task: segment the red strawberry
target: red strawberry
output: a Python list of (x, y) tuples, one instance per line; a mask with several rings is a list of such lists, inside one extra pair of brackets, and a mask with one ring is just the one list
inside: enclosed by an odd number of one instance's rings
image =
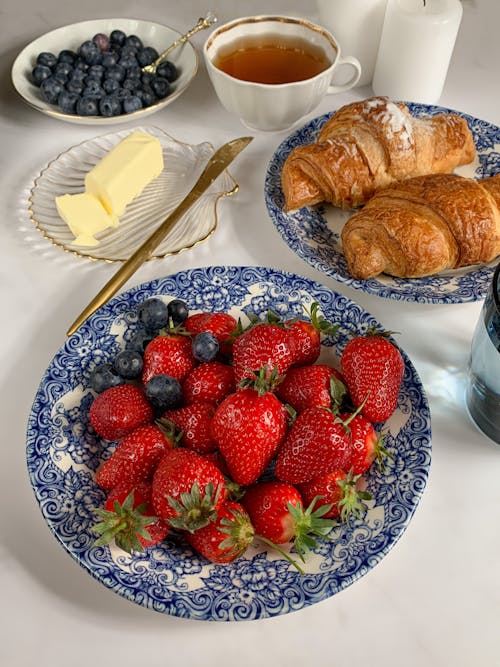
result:
[(312, 364), (318, 359), (321, 349), (321, 335), (332, 335), (338, 330), (338, 325), (334, 325), (322, 317), (318, 312), (319, 304), (315, 302), (311, 305), (310, 312), (310, 321), (301, 319), (295, 320), (288, 320), (285, 324), (289, 327), (289, 331), (294, 341), (295, 351), (295, 356), (294, 365)]
[(246, 330), (235, 339), (233, 346), (233, 364), (236, 384), (239, 385), (244, 378), (253, 378), (255, 373), (259, 370), (266, 365), (270, 373), (276, 367), (278, 375), (283, 375), (293, 363), (295, 351), (293, 346), (293, 342), (286, 328), (277, 324), (259, 323)]
[(103, 508), (96, 511), (102, 521), (94, 526), (94, 531), (100, 535), (94, 545), (101, 545), (108, 544), (114, 539), (117, 546), (130, 553), (134, 550), (143, 552), (145, 547), (152, 546), (162, 541), (168, 535), (169, 527), (165, 522), (155, 517), (151, 502), (151, 485), (145, 482), (140, 482), (133, 486), (122, 484), (117, 486), (110, 493)]
[(211, 424), (215, 408), (212, 403), (198, 401), (179, 408), (165, 411), (162, 416), (162, 424), (165, 420), (175, 426), (181, 432), (180, 437), (180, 444), (189, 449), (202, 453), (214, 451), (217, 447), (211, 431)]
[(213, 333), (219, 343), (219, 349), (222, 354), (228, 356), (230, 355), (233, 341), (233, 335), (236, 331), (238, 327), (238, 323), (236, 319), (228, 313), (223, 312), (215, 313), (202, 312), (191, 315), (183, 322), (183, 327), (193, 335), (207, 331)]
[(321, 507), (317, 512), (311, 506), (304, 510), (302, 497), (300, 493), (293, 485), (273, 480), (257, 483), (248, 488), (243, 496), (242, 503), (247, 510), (257, 536), (275, 545), (293, 541), (297, 551), (303, 560), (305, 552), (317, 545), (314, 536), (322, 537), (326, 535), (334, 525), (333, 521), (323, 518), (326, 508)]
[(373, 423), (380, 423), (389, 418), (396, 408), (404, 371), (404, 362), (401, 354), (397, 347), (388, 340), (386, 336), (368, 331), (366, 336), (358, 336), (350, 340), (345, 347), (341, 356), (341, 368), (348, 387), (349, 393), (355, 407), (359, 406), (365, 401), (360, 411)]
[(238, 502), (227, 500), (220, 508), (215, 519), (205, 526), (192, 533), (187, 533), (186, 538), (193, 548), (210, 561), (218, 563), (226, 563), (231, 562), (244, 553), (253, 541), (254, 535), (254, 530), (247, 512), (243, 506)]
[(196, 361), (192, 353), (191, 340), (190, 336), (174, 333), (168, 333), (156, 337), (147, 345), (144, 354), (144, 358), (142, 376), (142, 381), (145, 385), (154, 375), (164, 374), (173, 377), (181, 383), (196, 365)]
[(336, 469), (311, 481), (298, 486), (306, 506), (315, 502), (315, 507), (326, 506), (328, 509), (324, 515), (325, 518), (335, 518), (340, 517), (343, 522), (351, 515), (360, 516), (366, 512), (366, 505), (363, 501), (371, 498), (371, 494), (357, 488), (358, 475), (354, 476), (340, 469)]
[(125, 384), (108, 388), (95, 398), (90, 408), (89, 415), (90, 423), (98, 435), (110, 441), (119, 440), (135, 429), (152, 421), (153, 417), (153, 410), (146, 398), (142, 389), (130, 384)]
[(124, 437), (114, 451), (109, 459), (104, 462), (97, 472), (96, 481), (99, 486), (106, 489), (111, 489), (119, 484), (127, 484), (131, 486), (140, 481), (147, 480), (151, 478), (156, 466), (166, 450), (175, 446), (175, 440), (154, 424), (147, 424), (136, 429)]
[(232, 366), (216, 361), (201, 363), (191, 371), (184, 381), (182, 388), (185, 403), (189, 404), (196, 401), (210, 402), (217, 406), (226, 396), (235, 391), (234, 372)]
[(278, 479), (294, 484), (307, 482), (322, 474), (329, 472), (338, 468), (345, 469), (349, 463), (351, 455), (351, 445), (348, 431), (341, 420), (324, 407), (304, 409), (297, 417), (278, 452), (276, 459), (275, 474)]
[[(298, 413), (308, 408), (321, 406), (330, 408), (333, 399), (336, 405), (340, 403), (346, 391), (341, 374), (336, 369), (324, 364), (316, 364), (290, 368), (281, 382), (277, 385), (276, 394), (283, 402), (292, 406)], [(336, 384), (332, 379), (337, 379), (342, 385)], [(339, 391), (343, 388), (343, 392)]]
[(377, 459), (382, 466), (384, 457), (391, 456), (383, 446), (383, 437), (377, 433), (372, 423), (362, 414), (359, 413), (353, 416), (348, 414), (343, 414), (339, 417), (347, 424), (351, 434), (351, 457), (348, 467), (354, 474), (358, 475), (364, 473), (371, 465)]
[(196, 530), (207, 524), (215, 518), (217, 511), (225, 499), (226, 491), (224, 476), (216, 466), (202, 455), (188, 449), (180, 447), (167, 452), (158, 465), (153, 476), (152, 489), (152, 503), (156, 514), (173, 527), (190, 531)]
[(216, 442), (226, 462), (232, 478), (237, 484), (246, 485), (255, 482), (265, 470), (282, 442), (287, 430), (287, 412), (285, 407), (269, 389), (272, 385), (272, 379), (264, 382), (264, 376), (268, 372), (264, 368), (260, 377), (253, 386), (248, 386), (226, 397), (217, 408), (212, 421), (212, 431)]

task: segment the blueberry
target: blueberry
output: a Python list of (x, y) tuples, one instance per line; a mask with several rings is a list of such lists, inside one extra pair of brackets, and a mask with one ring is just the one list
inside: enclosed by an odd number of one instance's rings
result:
[(99, 82), (93, 79), (87, 77), (84, 82), (85, 86), (83, 94), (99, 98), (104, 96), (105, 92)]
[(120, 59), (118, 64), (127, 69), (135, 67), (138, 67), (138, 63), (136, 58), (134, 54), (130, 54), (125, 56), (121, 55)]
[(103, 33), (98, 33), (93, 36), (92, 41), (94, 42), (101, 52), (105, 52), (109, 49), (110, 41), (107, 35)]
[(115, 79), (105, 78), (103, 82), (102, 83), (102, 87), (107, 94), (110, 94), (116, 92), (120, 87), (120, 83)]
[(126, 349), (119, 353), (115, 358), (113, 362), (113, 368), (123, 379), (136, 379), (141, 375), (143, 366), (143, 358), (140, 352), (128, 349)]
[(119, 46), (121, 46), (125, 43), (126, 37), (126, 35), (122, 30), (116, 29), (110, 33), (110, 42)]
[(97, 393), (101, 393), (110, 387), (124, 384), (123, 378), (117, 374), (112, 365), (107, 362), (96, 367), (91, 374), (90, 381), (91, 388)]
[(184, 322), (188, 316), (189, 312), (186, 302), (180, 299), (174, 299), (168, 303), (168, 317), (171, 319), (174, 326), (177, 326)]
[(86, 72), (88, 68), (88, 64), (85, 62), (81, 56), (77, 56), (77, 57), (74, 62), (74, 67), (75, 71), (77, 70), (81, 70), (85, 72)]
[(44, 100), (51, 104), (57, 104), (58, 99), (59, 95), (64, 88), (63, 84), (56, 79), (52, 76), (47, 78), (41, 83), (40, 88), (41, 94)]
[(139, 110), (143, 107), (141, 99), (136, 95), (131, 95), (130, 97), (126, 97), (123, 101), (123, 112), (129, 114)]
[(49, 52), (42, 52), (37, 55), (36, 64), (39, 65), (44, 65), (51, 68), (57, 63), (57, 57), (53, 53)]
[(102, 54), (98, 46), (91, 40), (86, 40), (79, 46), (78, 53), (87, 65), (91, 65), (100, 64), (102, 58)]
[(150, 85), (153, 80), (154, 80), (155, 76), (152, 72), (143, 72), (141, 76), (141, 80), (144, 85)]
[(109, 51), (102, 54), (102, 61), (101, 63), (104, 68), (108, 68), (113, 65), (116, 65), (118, 61), (118, 57), (116, 53)]
[(166, 79), (169, 83), (175, 81), (178, 77), (178, 71), (176, 67), (172, 62), (167, 60), (159, 64), (156, 70), (157, 75), (161, 77)]
[(78, 99), (76, 107), (76, 111), (78, 115), (83, 116), (95, 116), (99, 115), (99, 111), (98, 106), (99, 101), (96, 97), (92, 97), (87, 95), (84, 95)]
[(143, 354), (146, 347), (156, 335), (156, 332), (153, 333), (145, 329), (139, 328), (134, 334), (130, 340), (127, 345), (127, 349), (134, 350), (138, 351), (139, 353)]
[(136, 95), (140, 98), (142, 102), (143, 108), (149, 107), (155, 103), (157, 99), (155, 94), (149, 86), (148, 87), (144, 86), (144, 87), (135, 91), (135, 95)]
[(126, 74), (126, 78), (138, 78), (140, 79), (142, 74), (141, 69), (138, 65), (135, 66), (127, 68)]
[(166, 97), (170, 91), (170, 86), (169, 82), (165, 79), (158, 76), (152, 81), (151, 86), (157, 97), (161, 99)]
[(121, 115), (122, 111), (122, 104), (120, 100), (116, 95), (112, 94), (108, 94), (100, 98), (99, 103), (99, 110), (101, 115), (105, 117), (109, 117)]
[(64, 62), (73, 65), (77, 57), (76, 53), (73, 51), (65, 49), (65, 50), (60, 51), (57, 58), (58, 62)]
[(129, 90), (134, 91), (138, 90), (142, 85), (141, 80), (138, 78), (127, 78), (122, 82), (122, 87)]
[(125, 40), (125, 46), (127, 47), (131, 47), (138, 51), (139, 50), (143, 48), (143, 44), (141, 39), (136, 35), (131, 35), (127, 36)]
[(152, 47), (148, 46), (139, 50), (136, 57), (139, 64), (142, 67), (149, 65), (157, 59), (159, 55), (156, 49)]
[(132, 96), (132, 91), (128, 89), (120, 87), (116, 92), (115, 94), (119, 100), (123, 101), (124, 100)]
[(32, 71), (32, 81), (36, 86), (40, 86), (43, 81), (48, 78), (52, 75), (52, 70), (48, 66), (44, 65), (36, 65)]
[(181, 386), (178, 380), (166, 374), (158, 374), (150, 379), (145, 386), (145, 391), (146, 397), (149, 401), (158, 411), (162, 412), (168, 409), (172, 409), (180, 406), (183, 399)]
[(118, 64), (108, 67), (106, 74), (106, 78), (116, 79), (118, 82), (122, 82), (125, 78), (126, 72), (125, 68)]
[(69, 91), (64, 89), (60, 94), (58, 98), (58, 105), (60, 109), (63, 113), (70, 114), (76, 114), (76, 105), (79, 98), (80, 97), (78, 93)]
[(71, 93), (74, 93), (78, 95), (81, 95), (84, 86), (81, 80), (75, 78), (71, 78), (66, 84), (66, 90)]
[(87, 72), (88, 76), (94, 77), (95, 78), (100, 81), (101, 81), (103, 77), (105, 72), (105, 67), (101, 64), (97, 65), (94, 65), (90, 66)]
[(192, 352), (195, 359), (201, 362), (208, 362), (214, 360), (219, 351), (219, 344), (216, 337), (212, 332), (206, 331), (207, 332), (202, 332), (194, 336), (192, 340)]
[(150, 332), (157, 332), (168, 325), (169, 319), (169, 307), (162, 299), (155, 297), (151, 297), (140, 304), (137, 309), (137, 314), (139, 322), (143, 325), (146, 330)]
[(71, 63), (65, 62), (59, 62), (54, 66), (53, 70), (54, 74), (58, 73), (62, 73), (68, 77), (73, 71), (73, 66)]

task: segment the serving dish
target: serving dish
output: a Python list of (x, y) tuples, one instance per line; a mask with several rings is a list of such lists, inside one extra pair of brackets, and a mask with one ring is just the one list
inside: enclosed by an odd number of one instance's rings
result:
[[(49, 163), (35, 180), (29, 199), (29, 214), (31, 220), (42, 234), (54, 244), (75, 254), (95, 260), (125, 261), (181, 201), (190, 190), (214, 151), (214, 147), (208, 142), (192, 145), (178, 141), (159, 128), (153, 127), (139, 127), (97, 137), (74, 146)], [(54, 199), (59, 195), (83, 192), (85, 175), (96, 164), (123, 138), (137, 128), (159, 139), (163, 150), (164, 170), (126, 209), (117, 227), (109, 228), (97, 234), (98, 245), (89, 247), (75, 244), (73, 234), (58, 213)], [(226, 170), (182, 217), (156, 250), (153, 257), (163, 257), (190, 248), (209, 237), (217, 227), (217, 202), (221, 197), (231, 195), (237, 191), (238, 185)]]
[(131, 336), (136, 326), (135, 308), (146, 298), (159, 295), (186, 300), (192, 313), (199, 310), (226, 311), (245, 320), (245, 312), (265, 313), (270, 307), (283, 316), (302, 316), (304, 307), (317, 300), (324, 317), (341, 325), (334, 339), (325, 339), (321, 358), (334, 364), (336, 356), (353, 333), (377, 324), (373, 317), (347, 298), (305, 278), (270, 268), (256, 267), (218, 266), (183, 271), (136, 287), (116, 297), (94, 314), (58, 351), (42, 377), (29, 418), (27, 432), (27, 464), (34, 493), (46, 523), (62, 546), (84, 569), (112, 591), (137, 604), (167, 614), (201, 620), (252, 620), (292, 612), (333, 596), (366, 574), (391, 550), (406, 529), (424, 491), (431, 461), (431, 434), (430, 413), (424, 390), (412, 363), (404, 352), (405, 372), (397, 409), (384, 427), (385, 445), (393, 456), (383, 471), (373, 465), (365, 479), (372, 496), (366, 516), (338, 526), (307, 558), (302, 576), (281, 554), (255, 546), (230, 565), (215, 565), (194, 554), (185, 544), (171, 539), (143, 554), (129, 555), (115, 547), (94, 547), (95, 509), (103, 504), (104, 495), (93, 480), (104, 447), (91, 428), (87, 416), (93, 397), (88, 378), (94, 366), (112, 358), (123, 345), (124, 332)]
[[(425, 303), (460, 303), (481, 300), (486, 295), (497, 261), (482, 265), (476, 265), (448, 271), (430, 277), (405, 279), (382, 275), (366, 280), (355, 279), (349, 274), (341, 246), (340, 231), (351, 213), (328, 205), (320, 205), (289, 212), (284, 212), (284, 197), (281, 185), (281, 173), (284, 162), (291, 151), (298, 146), (311, 143), (316, 139), (322, 126), (334, 112), (319, 116), (293, 132), (278, 146), (269, 164), (265, 179), (265, 196), (268, 212), (272, 221), (283, 239), (296, 254), (313, 267), (344, 284), (367, 293), (391, 299)], [(459, 112), (442, 107), (405, 102), (412, 115), (419, 117), (436, 115), (445, 112), (458, 114), (466, 119), (473, 136), (477, 151), (477, 157), (473, 163), (456, 169), (456, 173), (468, 177), (483, 178), (500, 172), (500, 127)]]
[(141, 122), (143, 118), (166, 107), (179, 97), (187, 88), (197, 73), (199, 64), (199, 55), (189, 40), (177, 48), (167, 58), (177, 66), (179, 77), (172, 84), (172, 91), (168, 96), (152, 105), (132, 113), (109, 117), (97, 116), (87, 117), (60, 112), (57, 107), (46, 102), (41, 98), (39, 89), (31, 81), (31, 73), (39, 52), (50, 52), (56, 54), (65, 49), (75, 50), (83, 41), (91, 39), (97, 33), (109, 34), (114, 29), (122, 30), (128, 35), (134, 34), (141, 38), (145, 45), (154, 47), (160, 53), (181, 36), (177, 30), (154, 22), (123, 18), (110, 18), (84, 21), (61, 27), (44, 34), (31, 42), (19, 53), (12, 66), (11, 77), (15, 89), (27, 104), (33, 108), (56, 119), (72, 123), (99, 126), (130, 122)]

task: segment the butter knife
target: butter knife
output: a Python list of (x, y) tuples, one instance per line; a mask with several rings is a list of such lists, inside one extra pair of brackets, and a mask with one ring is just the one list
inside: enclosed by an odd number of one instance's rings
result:
[(110, 299), (138, 269), (145, 261), (149, 260), (156, 248), (177, 222), (195, 202), (248, 144), (252, 141), (253, 137), (241, 137), (225, 144), (212, 155), (202, 173), (191, 190), (181, 202), (165, 220), (141, 245), (120, 268), (105, 285), (76, 319), (66, 332), (68, 336), (72, 335), (86, 320), (93, 313)]

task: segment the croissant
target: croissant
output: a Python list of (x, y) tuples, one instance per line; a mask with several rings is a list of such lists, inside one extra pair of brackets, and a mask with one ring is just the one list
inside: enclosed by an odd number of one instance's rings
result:
[(342, 208), (355, 208), (365, 203), (377, 189), (398, 180), (430, 173), (445, 173), (453, 171), (457, 166), (471, 162), (475, 156), (475, 148), (472, 136), (465, 119), (455, 114), (445, 113), (426, 118), (414, 118), (405, 104), (392, 102), (387, 97), (375, 97), (346, 105), (333, 114), (323, 127), (316, 142), (295, 148), (285, 160), (281, 179), (285, 200), (285, 210), (289, 211), (303, 206), (326, 202)]
[(500, 174), (477, 181), (454, 174), (434, 174), (401, 181), (378, 191), (363, 208), (348, 219), (341, 232), (341, 240), (349, 271), (354, 278), (367, 279), (383, 273), (406, 278), (432, 275), (444, 270), (491, 261), (500, 254)]

